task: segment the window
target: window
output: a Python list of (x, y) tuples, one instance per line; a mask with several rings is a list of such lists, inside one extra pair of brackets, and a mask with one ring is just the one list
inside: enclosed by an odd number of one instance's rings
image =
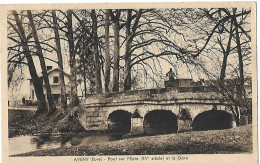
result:
[(47, 71), (52, 69), (52, 66), (46, 66)]
[(58, 83), (58, 76), (54, 76), (53, 79), (53, 83)]

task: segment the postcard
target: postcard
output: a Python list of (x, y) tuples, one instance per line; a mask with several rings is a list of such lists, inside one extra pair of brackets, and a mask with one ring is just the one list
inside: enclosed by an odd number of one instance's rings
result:
[(257, 162), (258, 149), (257, 134), (257, 109), (256, 2), (221, 2), (173, 3), (124, 3), (46, 4), (0, 5), (0, 13), (2, 104), (2, 159), (3, 163), (22, 162), (93, 162), (97, 163), (154, 162), (158, 163), (169, 162)]

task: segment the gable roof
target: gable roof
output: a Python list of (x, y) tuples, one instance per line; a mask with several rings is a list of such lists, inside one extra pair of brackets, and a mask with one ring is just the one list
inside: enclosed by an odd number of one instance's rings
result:
[[(57, 68), (53, 68), (55, 69), (48, 70), (47, 73), (48, 75), (53, 72), (56, 71), (61, 71), (61, 69)], [(67, 73), (63, 71), (65, 73), (63, 74), (69, 77), (71, 76)], [(43, 74), (41, 73), (39, 76), (39, 78), (43, 78)], [(33, 80), (30, 78), (26, 79), (29, 80)]]
[[(62, 71), (62, 70), (58, 68), (54, 68), (54, 69), (49, 70), (48, 69), (47, 74), (49, 74), (55, 71)], [(64, 75), (71, 76), (69, 74), (63, 71), (64, 73)], [(44, 76), (42, 75), (42, 73), (40, 77)]]

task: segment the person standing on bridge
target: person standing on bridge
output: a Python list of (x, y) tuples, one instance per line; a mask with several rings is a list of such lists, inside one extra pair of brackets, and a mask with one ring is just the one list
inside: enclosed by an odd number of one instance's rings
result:
[(170, 81), (174, 80), (174, 79), (176, 76), (174, 72), (173, 73), (172, 68), (169, 69), (171, 70), (167, 73), (166, 74), (167, 78), (168, 76)]

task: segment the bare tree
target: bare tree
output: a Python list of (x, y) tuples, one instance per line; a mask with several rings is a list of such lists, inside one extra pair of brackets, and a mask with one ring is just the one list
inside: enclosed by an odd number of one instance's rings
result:
[(70, 94), (70, 104), (73, 108), (73, 106), (77, 106), (79, 104), (79, 100), (77, 94), (77, 78), (76, 73), (77, 71), (75, 55), (74, 41), (73, 34), (73, 27), (72, 18), (73, 12), (72, 10), (68, 10), (67, 13), (67, 19), (68, 27), (67, 35), (69, 47), (70, 59), (70, 87), (71, 85)]
[(100, 60), (98, 48), (98, 43), (97, 26), (97, 21), (96, 12), (94, 9), (91, 11), (91, 15), (93, 23), (92, 27), (93, 35), (93, 50), (94, 54), (95, 58), (94, 56), (95, 68), (95, 92), (97, 93), (101, 93), (102, 91), (101, 77), (100, 68), (101, 70), (100, 64)]
[(104, 73), (105, 79), (105, 92), (109, 92), (110, 75), (110, 68), (111, 64), (110, 55), (109, 38), (109, 28), (110, 14), (108, 8), (105, 12), (105, 75)]
[(60, 42), (60, 37), (58, 28), (58, 24), (57, 20), (56, 11), (52, 10), (51, 13), (52, 11), (53, 24), (53, 28), (55, 36), (56, 49), (58, 61), (58, 66), (60, 70), (59, 75), (60, 80), (61, 78), (60, 86), (61, 84), (61, 108), (65, 110), (66, 110), (67, 106), (67, 102), (66, 91), (64, 75), (63, 63), (61, 47)]
[[(211, 84), (212, 86), (218, 89), (219, 93), (230, 103), (229, 107), (233, 114), (235, 118), (237, 126), (241, 125), (240, 124), (241, 109), (245, 109), (250, 110), (248, 103), (250, 101), (245, 93), (244, 84), (244, 77), (245, 73), (244, 70), (245, 66), (244, 63), (249, 59), (248, 54), (250, 54), (250, 48), (249, 44), (251, 40), (249, 33), (250, 29), (247, 31), (245, 28), (251, 11), (242, 9), (238, 12), (238, 8), (228, 9), (225, 8), (221, 9), (203, 9), (207, 17), (212, 21), (214, 25), (212, 29), (207, 36), (206, 42), (196, 55), (200, 55), (212, 41), (217, 36), (217, 42), (220, 47), (215, 49), (222, 53), (223, 57), (220, 74), (220, 78)], [(238, 73), (234, 74), (237, 76), (232, 75), (233, 80), (224, 78), (227, 74), (226, 69), (228, 61), (228, 57), (231, 53), (234, 55), (233, 59), (236, 58), (238, 59), (238, 68), (234, 63), (230, 65), (233, 66), (235, 73), (238, 69)], [(228, 40), (225, 49), (224, 45), (224, 41), (220, 37), (227, 37), (228, 35)], [(239, 23), (236, 21), (239, 20)], [(241, 47), (244, 46), (244, 49)], [(236, 53), (237, 57), (235, 55)]]
[(27, 10), (27, 13), (29, 20), (32, 31), (33, 36), (35, 41), (35, 43), (37, 50), (38, 55), (40, 62), (41, 67), (44, 81), (45, 85), (46, 91), (48, 102), (49, 108), (48, 113), (51, 114), (56, 111), (56, 107), (51, 93), (50, 85), (48, 76), (46, 68), (45, 60), (44, 60), (41, 46), (39, 42), (39, 41), (36, 29), (33, 18), (32, 14), (30, 10)]
[(42, 83), (38, 75), (37, 74), (33, 59), (30, 51), (25, 33), (23, 28), (21, 19), (19, 19), (17, 11), (13, 10), (12, 13), (14, 15), (17, 28), (14, 27), (16, 26), (12, 26), (14, 29), (19, 35), (23, 49), (23, 53), (24, 53), (27, 60), (28, 66), (32, 81), (34, 86), (37, 99), (38, 107), (37, 111), (35, 115), (37, 116), (48, 111), (46, 105), (45, 97), (43, 91)]
[(119, 44), (120, 30), (120, 24), (119, 22), (121, 10), (119, 9), (117, 9), (114, 14), (111, 9), (110, 12), (111, 20), (113, 21), (114, 25), (114, 58), (113, 75), (113, 92), (118, 92), (119, 90), (119, 66), (120, 48)]
[(141, 9), (137, 12), (135, 20), (131, 29), (131, 22), (133, 18), (132, 13), (132, 9), (128, 9), (127, 12), (126, 32), (126, 39), (125, 56), (125, 60), (124, 77), (124, 90), (130, 90), (131, 88), (131, 57), (132, 43), (133, 39), (135, 36), (138, 25), (138, 23), (142, 13), (142, 11)]

